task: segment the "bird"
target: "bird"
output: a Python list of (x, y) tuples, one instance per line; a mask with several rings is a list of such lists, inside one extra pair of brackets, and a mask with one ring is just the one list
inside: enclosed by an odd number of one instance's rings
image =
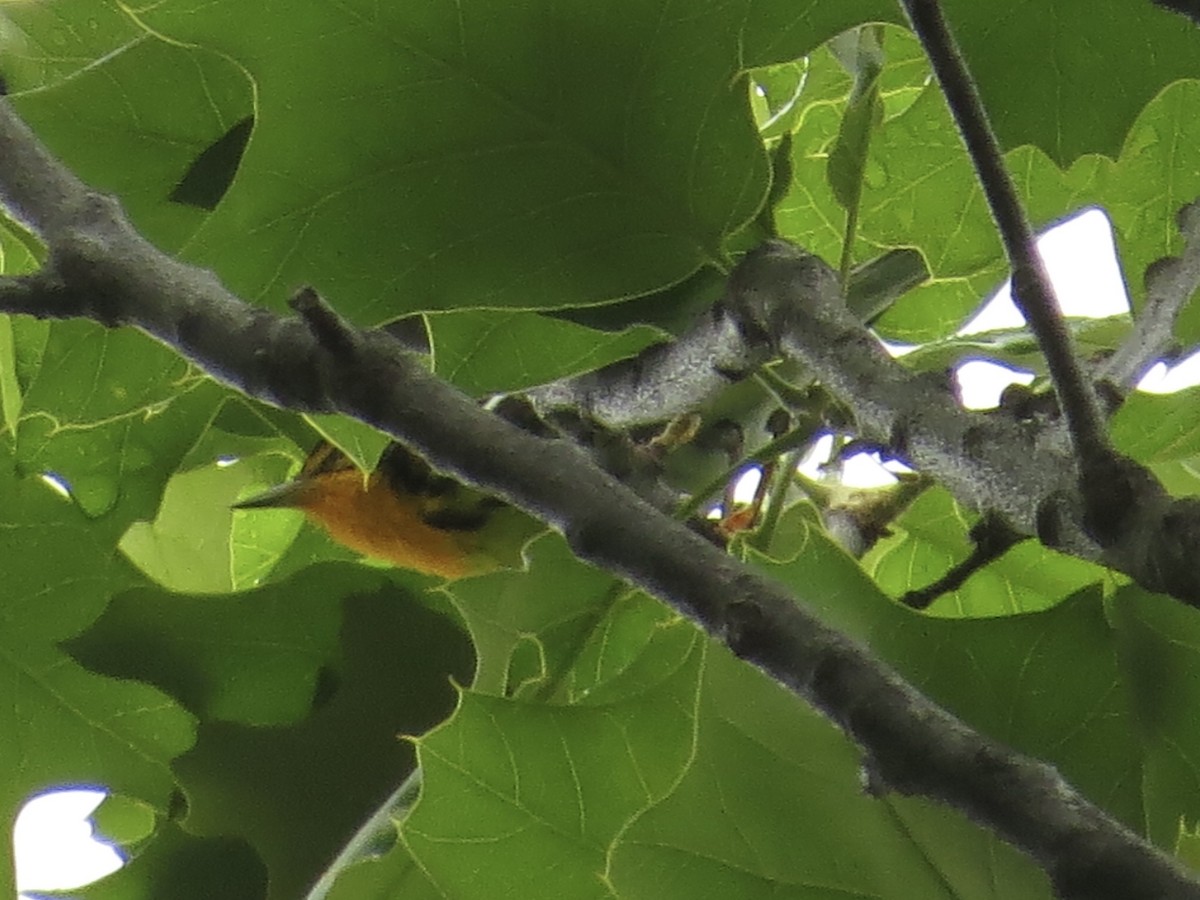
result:
[(367, 476), (341, 451), (327, 440), (320, 440), (309, 454), (295, 478), (233, 505), (234, 509), (296, 508), (338, 543), (354, 551), (399, 567), (451, 580), (460, 579), (521, 565), (521, 548), (545, 526), (501, 500), (478, 492), (434, 470), (422, 457), (398, 443), (388, 444), (375, 469)]

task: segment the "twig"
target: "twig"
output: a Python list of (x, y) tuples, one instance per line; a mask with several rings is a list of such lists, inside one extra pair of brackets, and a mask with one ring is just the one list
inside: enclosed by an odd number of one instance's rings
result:
[(900, 598), (901, 602), (915, 609), (925, 609), (942, 595), (957, 590), (975, 573), (1002, 556), (1015, 545), (1028, 537), (1014, 532), (996, 515), (988, 513), (970, 529), (970, 536), (974, 545), (968, 557), (960, 563), (950, 568), (944, 575), (925, 587), (907, 592)]

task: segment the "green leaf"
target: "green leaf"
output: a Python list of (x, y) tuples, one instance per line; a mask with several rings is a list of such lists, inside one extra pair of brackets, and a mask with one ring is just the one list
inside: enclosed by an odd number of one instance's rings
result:
[(605, 333), (570, 322), (529, 313), (493, 311), (467, 311), (429, 317), (436, 373), (472, 396), (515, 391), (589, 371), (633, 355), (665, 336), (658, 329), (642, 326), (625, 329), (616, 333)]
[(799, 503), (785, 512), (774, 534), (769, 555), (750, 548), (747, 552), (749, 560), (783, 582), (793, 586), (798, 599), (830, 625), (862, 640), (867, 640), (876, 626), (896, 613), (895, 607), (848, 554), (836, 544), (816, 518), (815, 510), (809, 504)]
[(1191, 458), (1200, 454), (1200, 389), (1192, 388), (1169, 395), (1158, 395), (1136, 392), (1131, 395), (1114, 416), (1111, 430), (1114, 445), (1142, 463), (1158, 463)]
[(327, 895), (312, 900), (360, 900), (367, 897), (401, 897), (405, 900), (443, 900), (444, 896), (431, 882), (403, 845), (396, 844), (384, 857), (359, 862), (342, 873)]
[(113, 843), (124, 849), (138, 844), (153, 834), (156, 824), (156, 815), (152, 808), (136, 799), (110, 793), (103, 800), (90, 817), (94, 832), (104, 841)]
[[(1185, 81), (1168, 86), (1139, 115), (1123, 144), (1118, 169), (1111, 187), (1101, 199), (1111, 218), (1117, 238), (1117, 245), (1135, 310), (1139, 308), (1145, 297), (1145, 271), (1152, 262), (1164, 256), (1178, 254), (1184, 247), (1175, 222), (1179, 208), (1200, 196), (1200, 125), (1193, 114), (1200, 100), (1200, 81)], [(1200, 340), (1200, 311), (1194, 297), (1176, 322), (1176, 336), (1186, 345)]]
[[(962, 48), (994, 127), (1006, 149), (1035, 143), (1060, 164), (1070, 164), (1081, 155), (1093, 152), (1115, 156), (1135, 116), (1167, 85), (1179, 79), (1200, 77), (1200, 31), (1150, 4), (1124, 4), (1105, 9), (1105, 15), (1097, 15), (1095, 7), (1085, 4), (1058, 7), (1053, 17), (1039, 16), (1024, 8), (998, 18), (995, 9), (967, 0), (949, 0), (944, 11)], [(1128, 52), (1131, 34), (1155, 51), (1137, 59)], [(1013, 77), (1020, 70), (1031, 77)]]
[(810, 68), (807, 59), (766, 68), (753, 73), (754, 89), (751, 96), (752, 107), (760, 132), (765, 139), (781, 138), (792, 133), (805, 107), (802, 100), (810, 89), (808, 79)]
[[(21, 115), (91, 187), (118, 194), (135, 225), (149, 234), (160, 247), (176, 250), (189, 240), (208, 212), (173, 200), (171, 195), (201, 152), (253, 112), (253, 88), (244, 70), (224, 56), (144, 37), (135, 38), (52, 87), (13, 98)], [(79, 16), (74, 27), (87, 31), (97, 3), (72, 0), (54, 7), (67, 20)]]
[[(534, 541), (527, 550), (528, 570), (521, 572), (504, 571), (452, 583), (444, 587), (470, 632), (479, 659), (473, 690), (504, 696), (521, 687), (550, 694), (569, 689), (579, 656), (595, 634), (602, 633), (604, 621), (627, 590), (610, 576), (575, 560), (560, 537), (552, 534)], [(514, 655), (534, 650), (538, 661), (535, 671), (526, 663), (514, 666)], [(599, 676), (593, 675), (586, 683), (590, 686)]]
[[(840, 260), (846, 251), (846, 203), (838, 200), (834, 180), (846, 190), (844, 200), (853, 201), (850, 207), (856, 209), (865, 178), (877, 182), (880, 176), (873, 154), (867, 155), (871, 130), (878, 128), (880, 115), (889, 119), (907, 109), (925, 90), (929, 75), (920, 47), (906, 30), (889, 26), (871, 33), (884, 35), (880, 41), (888, 57), (881, 71), (878, 46), (864, 60), (871, 68), (857, 88), (829, 46), (809, 56), (803, 88), (795, 103), (791, 186), (776, 217), (782, 234), (829, 260)], [(855, 256), (865, 259), (878, 255), (878, 248), (852, 244)], [(844, 42), (853, 38), (848, 34), (838, 39)]]
[(440, 891), (456, 897), (523, 896), (533, 892), (559, 898), (599, 897), (609, 848), (635, 815), (670, 793), (692, 754), (696, 693), (705, 652), (704, 643), (689, 624), (680, 623), (659, 634), (660, 647), (669, 646), (676, 666), (661, 679), (618, 701), (575, 707), (543, 707), (464, 692), (453, 720), (418, 742), (426, 788), (402, 830), (405, 844)]
[(1197, 776), (1197, 749), (1200, 745), (1200, 729), (1195, 712), (1200, 700), (1192, 674), (1200, 658), (1200, 641), (1196, 634), (1193, 611), (1163, 596), (1150, 594), (1134, 586), (1125, 587), (1113, 596), (1111, 607), (1119, 652), (1121, 683), (1130, 696), (1135, 718), (1133, 730), (1144, 758), (1141, 786), (1145, 807), (1145, 827), (1151, 839), (1162, 846), (1174, 847), (1181, 823), (1195, 823), (1200, 817), (1200, 780)]
[(383, 452), (392, 440), (390, 436), (362, 422), (339, 415), (310, 414), (305, 417), (323, 438), (333, 444), (349, 457), (362, 472), (368, 473), (374, 470)]
[[(471, 306), (540, 308), (609, 301), (664, 288), (722, 255), (722, 240), (755, 216), (767, 189), (767, 163), (748, 112), (741, 70), (799, 56), (857, 20), (898, 13), (877, 0), (810, 9), (800, 16), (783, 3), (754, 3), (755, 10), (708, 1), (683, 18), (641, 1), (566, 10), (474, 0), (461, 7), (378, 7), (362, 2), (297, 15), (270, 6), (248, 10), (244, 4), (175, 2), (104, 22), (120, 35), (81, 39), (74, 32), (90, 28), (89, 3), (68, 0), (51, 16), (25, 17), (32, 40), (69, 44), (82, 57), (67, 69), (79, 74), (22, 99), (22, 111), (91, 183), (121, 192), (136, 221), (164, 246), (189, 242), (189, 256), (215, 268), (242, 295), (277, 303), (298, 283), (316, 283), (358, 321), (382, 322), (410, 310)], [(165, 200), (198, 154), (252, 112), (257, 124), (236, 178), (213, 215)], [(338, 141), (312, 141), (313, 121)], [(142, 127), (128, 127), (129, 109), (136, 110)], [(92, 111), (90, 119), (65, 113), (76, 107)], [(256, 253), (244, 254), (246, 235), (252, 235)]]
[(15, 436), (23, 397), (16, 369), (16, 342), (11, 318), (3, 315), (0, 319), (0, 414), (3, 418), (3, 427), (0, 432), (7, 432), (11, 438)]
[(997, 619), (933, 621), (918, 614), (874, 636), (873, 646), (916, 686), (986, 735), (1033, 756), (1053, 762), (1062, 774), (1088, 797), (1134, 829), (1143, 823), (1143, 756), (1135, 725), (1137, 716), (1125, 688), (1126, 667), (1118, 658), (1118, 642), (1107, 620), (1099, 589), (1086, 589), (1049, 610)]
[[(134, 522), (121, 538), (119, 547), (140, 570), (163, 587), (187, 593), (219, 593), (253, 586), (265, 577), (300, 527), (300, 517), (252, 516), (238, 515), (229, 506), (250, 488), (261, 486), (266, 478), (261, 467), (244, 458), (238, 464), (223, 466), (213, 463), (172, 476), (154, 521)], [(253, 532), (242, 527), (237, 535), (231, 533), (231, 518), (253, 522)], [(268, 535), (265, 530), (273, 523), (287, 523), (278, 535)], [(282, 479), (283, 467), (276, 465), (267, 468)]]
[(119, 4), (99, 4), (85, 0), (66, 0), (50, 6), (39, 3), (5, 3), (0, 18), (0, 59), (10, 95), (34, 91), (67, 82), (103, 58), (130, 50), (147, 37), (144, 32)]
[(1179, 829), (1179, 836), (1175, 846), (1175, 854), (1183, 864), (1194, 870), (1200, 867), (1200, 830), (1193, 828), (1188, 828), (1186, 824), (1181, 821)]
[(827, 48), (822, 48), (811, 59), (811, 70), (797, 105), (804, 103), (794, 130), (792, 144), (792, 178), (787, 193), (777, 206), (775, 219), (780, 235), (796, 242), (825, 259), (839, 259), (845, 231), (845, 212), (835, 198), (827, 173), (830, 148), (838, 129), (851, 87), (850, 79)]
[(103, 527), (119, 534), (133, 518), (150, 518), (164, 485), (226, 394), (213, 383), (193, 373), (182, 359), (138, 333), (128, 330), (109, 330), (85, 321), (55, 322), (46, 333), (34, 328), (21, 334), (33, 344), (29, 351), (18, 345), (18, 377), (26, 384), (15, 448), (16, 465), (25, 473), (50, 472), (64, 479), (78, 508), (91, 518), (104, 520)]
[[(1047, 609), (1078, 590), (1106, 579), (1104, 568), (1054, 552), (1033, 541), (1025, 541), (1012, 548), (998, 560), (974, 573), (961, 587), (936, 599), (929, 609), (930, 614), (951, 617), (982, 618)], [(978, 516), (963, 509), (940, 487), (924, 492), (891, 526), (892, 534), (879, 541), (863, 558), (863, 564), (885, 593), (897, 598), (909, 590), (925, 587), (945, 575), (947, 571), (967, 558), (972, 547), (967, 530)]]
[[(6, 700), (0, 710), (0, 756), (7, 761), (0, 784), (0, 807), (10, 823), (23, 802), (34, 794), (65, 783), (102, 785), (140, 799), (164, 811), (174, 784), (169, 761), (193, 744), (195, 720), (163, 693), (148, 686), (94, 675), (66, 656), (55, 645), (84, 629), (102, 608), (108, 594), (136, 582), (133, 574), (113, 555), (111, 546), (81, 512), (33, 477), (17, 478), (7, 453), (0, 457), (0, 495), (6, 499), (0, 517), (0, 559), (5, 560), (5, 588), (0, 604), (5, 624), (0, 641), (0, 678), (6, 686)], [(9, 853), (0, 855), (0, 889), (15, 895)], [(54, 547), (52, 561), (30, 550), (31, 546)]]
[(296, 578), (237, 596), (174, 596), (158, 590), (140, 590), (118, 595), (90, 630), (69, 644), (72, 654), (91, 669), (119, 677), (149, 682), (163, 688), (203, 718), (263, 725), (285, 724), (304, 718), (312, 704), (322, 667), (332, 664), (340, 622), (339, 598), (346, 590), (376, 590), (382, 578), (363, 569), (353, 581), (338, 567), (316, 567), (302, 579)]
[(165, 823), (159, 830), (154, 840), (141, 850), (121, 869), (97, 883), (76, 892), (87, 900), (158, 900), (166, 892), (174, 900), (210, 900), (216, 896), (226, 900), (261, 900), (267, 888), (267, 873), (260, 859), (244, 841), (228, 837), (200, 839), (186, 833), (173, 823)]
[[(106, 806), (134, 859), (88, 897), (300, 897), (414, 764), (402, 734), (417, 735), (430, 775), (399, 842), (340, 874), (333, 897), (671, 896), (973, 898), (1049, 896), (1045, 875), (989, 834), (931, 803), (862, 794), (857, 750), (796, 699), (708, 642), (661, 604), (572, 558), (562, 537), (547, 534), (527, 548), (528, 567), (427, 589), (433, 580), (362, 565), (294, 513), (229, 514), (230, 499), (287, 476), (315, 439), (303, 418), (241, 401), (136, 332), (14, 316), (0, 327), (0, 554), (4, 567), (0, 744), (8, 816), (33, 792), (66, 783), (104, 785), (121, 795)], [(848, 228), (827, 171), (861, 214), (847, 263), (882, 260), (866, 314), (886, 336), (934, 341), (908, 364), (933, 369), (979, 354), (1042, 371), (1025, 332), (947, 338), (1006, 273), (999, 245), (959, 140), (912, 35), (884, 26), (885, 65), (859, 86), (878, 93), (871, 115), (825, 42), (848, 30), (901, 19), (894, 2), (698, 1), (684, 10), (645, 0), (586, 5), (474, 0), (453, 4), (267, 4), (174, 0), (137, 9), (87, 0), (2, 5), (0, 62), (15, 105), (70, 168), (120, 201), (153, 242), (203, 264), (247, 298), (276, 306), (307, 282), (358, 323), (383, 323), (412, 310), (433, 310), (436, 366), (471, 391), (515, 389), (617, 360), (714, 307), (735, 257), (771, 228), (836, 261)], [(1192, 610), (1120, 586), (1109, 571), (1023, 543), (922, 615), (891, 599), (940, 575), (968, 551), (966, 514), (935, 488), (906, 511), (863, 566), (832, 543), (807, 503), (785, 511), (765, 553), (742, 552), (824, 619), (870, 645), (974, 726), (1052, 763), (1109, 810), (1168, 849), (1184, 842), (1198, 813), (1191, 687), (1197, 633)], [(1198, 35), (1148, 3), (1103, 16), (1081, 6), (1046, 19), (950, 0), (947, 9), (1008, 152), (1005, 160), (1039, 228), (1093, 204), (1109, 212), (1136, 309), (1147, 263), (1181, 248), (1174, 212), (1200, 192)], [(1191, 392), (1172, 398), (1131, 397), (1114, 421), (1114, 439), (1182, 495), (1200, 492)], [(743, 423), (753, 446), (771, 397), (749, 382), (717, 399), (710, 414)], [(46, 252), (12, 222), (0, 228), (5, 275), (34, 272)], [(369, 469), (387, 438), (331, 418), (318, 427)], [(1124, 339), (1123, 322), (1076, 325), (1088, 356)], [(690, 446), (668, 461), (680, 484), (702, 484), (708, 459)], [(452, 720), (424, 738), (455, 702), (449, 679), (471, 684)], [(1181, 347), (1200, 335), (1195, 305), (1179, 321)], [(64, 499), (40, 479), (52, 472), (68, 489)], [(1127, 53), (1132, 34), (1154, 53)]]
[(613, 850), (608, 878), (621, 898), (680, 898), (701, 896), (808, 900), (852, 896), (899, 896), (894, 887), (903, 884), (905, 896), (933, 898), (987, 895), (969, 892), (995, 882), (1011, 886), (1025, 897), (1048, 896), (1044, 875), (1013, 850), (999, 844), (951, 812), (916, 802), (872, 798), (861, 790), (860, 756), (822, 717), (797, 705), (794, 697), (732, 658), (725, 650), (710, 649), (700, 704), (696, 753), (676, 788), (623, 831)]
[[(922, 371), (946, 371), (966, 361), (980, 359), (997, 362), (1041, 376), (1048, 376), (1048, 370), (1038, 343), (1028, 328), (1011, 328), (957, 335), (927, 343), (904, 356), (904, 365)], [(1123, 315), (1097, 319), (1066, 319), (1066, 325), (1082, 358), (1093, 358), (1117, 345), (1128, 336), (1132, 325), (1129, 317)]]
[(845, 57), (843, 61), (854, 75), (854, 83), (835, 142), (830, 152), (827, 174), (834, 194), (840, 204), (852, 217), (856, 217), (872, 132), (882, 120), (878, 80), (884, 64), (881, 29), (863, 28), (839, 38), (832, 46)]
[[(731, 10), (714, 3), (680, 19), (663, 18), (642, 3), (555, 10), (544, 6), (480, 3), (414, 9), (357, 2), (288, 19), (289, 54), (262, 52), (281, 28), (280, 11), (226, 2), (161, 6), (146, 13), (147, 24), (175, 38), (227, 54), (244, 65), (259, 88), (258, 126), (237, 180), (189, 250), (194, 259), (217, 265), (233, 288), (247, 297), (279, 299), (288, 285), (319, 282), (345, 312), (362, 321), (379, 322), (413, 310), (470, 306), (539, 308), (611, 300), (664, 287), (719, 256), (722, 236), (753, 216), (766, 190), (766, 161), (744, 110), (745, 101), (734, 76)], [(354, 141), (316, 146), (295, 131), (313, 116)], [(657, 55), (676, 63), (647, 80), (644, 61)], [(649, 114), (664, 93), (675, 98), (668, 120)], [(249, 256), (239, 251), (245, 232), (254, 233), (259, 252)], [(683, 42), (698, 51), (678, 59), (670, 50)], [(744, 173), (736, 182), (722, 177), (730, 166)], [(371, 66), (345, 66), (345, 59), (372, 60)], [(386, 271), (371, 264), (382, 257), (392, 262)], [(725, 33), (728, 40), (695, 40)]]
[(268, 728), (210, 721), (202, 727), (195, 748), (174, 765), (188, 802), (187, 831), (205, 837), (242, 836), (262, 858), (270, 874), (269, 900), (301, 897), (358, 826), (412, 769), (413, 750), (401, 736), (423, 733), (449, 713), (453, 702), (451, 679), (466, 680), (471, 670), (471, 653), (459, 629), (424, 607), (406, 590), (390, 588), (374, 594), (354, 596), (345, 601), (339, 660), (325, 677), (327, 685), (310, 717), (293, 726)]
[(46, 260), (46, 250), (39, 238), (18, 222), (0, 213), (0, 272), (10, 275), (22, 275), (34, 271)]

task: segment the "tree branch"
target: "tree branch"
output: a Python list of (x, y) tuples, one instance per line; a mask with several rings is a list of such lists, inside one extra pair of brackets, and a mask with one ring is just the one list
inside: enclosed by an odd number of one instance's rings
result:
[(1147, 296), (1135, 319), (1132, 331), (1114, 354), (1098, 367), (1096, 378), (1124, 388), (1133, 388), (1151, 366), (1161, 358), (1173, 344), (1174, 326), (1179, 313), (1200, 286), (1200, 198), (1182, 207), (1176, 215), (1176, 222), (1186, 244), (1180, 256), (1160, 259), (1150, 265), (1145, 274)]
[[(864, 750), (874, 782), (905, 794), (924, 794), (956, 807), (1030, 854), (1048, 873), (1062, 897), (1196, 897), (1200, 886), (1170, 860), (1078, 794), (1051, 767), (987, 740), (926, 698), (860, 645), (821, 623), (779, 585), (749, 570), (683, 526), (655, 511), (566, 442), (538, 437), (506, 423), (429, 374), (384, 333), (357, 331), (309, 293), (302, 301), (304, 321), (252, 308), (227, 292), (213, 276), (166, 257), (133, 231), (116, 203), (88, 191), (42, 149), (5, 100), (0, 103), (0, 197), (51, 243), (51, 267), (33, 278), (5, 281), (0, 307), (50, 318), (87, 316), (109, 324), (132, 324), (170, 345), (220, 379), (262, 400), (306, 411), (339, 411), (376, 425), (425, 455), (439, 468), (527, 510), (561, 531), (579, 557), (616, 574), (658, 597), (830, 717)], [(837, 281), (819, 259), (775, 243), (742, 265), (731, 280), (729, 297), (746, 321), (762, 326), (783, 314), (762, 301), (782, 291), (792, 303), (829, 305), (822, 293)], [(843, 345), (849, 359), (865, 348)], [(764, 278), (783, 278), (782, 287), (765, 285)]]
[(1093, 457), (1106, 455), (1109, 445), (1103, 412), (1097, 396), (1075, 352), (1052, 285), (1035, 243), (1034, 235), (1003, 162), (1003, 156), (966, 65), (936, 0), (902, 0), (903, 6), (925, 50), (970, 155), (1004, 245), (1013, 275), (1013, 298), (1040, 344), (1064, 414), (1081, 467), (1086, 469)]
[(899, 601), (915, 609), (925, 609), (941, 596), (959, 588), (974, 574), (1001, 557), (1024, 538), (1011, 530), (1003, 520), (990, 511), (970, 529), (969, 535), (973, 544), (972, 551), (966, 559), (950, 568), (945, 574), (933, 582), (921, 588), (907, 591)]
[(695, 409), (735, 381), (744, 378), (773, 357), (773, 348), (768, 335), (746, 331), (728, 304), (722, 301), (675, 341), (655, 345), (633, 357), (595, 371), (535, 387), (523, 393), (543, 415), (559, 409), (569, 409), (592, 416), (611, 427), (621, 428), (663, 420)]
[[(1001, 151), (964, 62), (936, 0), (901, 0), (924, 47), (973, 162), (1012, 267), (1014, 300), (1027, 320), (1046, 359), (1073, 445), (1083, 532), (1103, 549), (1103, 559), (1114, 567), (1137, 570), (1136, 579), (1148, 589), (1165, 591), (1192, 604), (1200, 604), (1200, 576), (1190, 571), (1187, 549), (1200, 535), (1197, 502), (1173, 501), (1149, 471), (1114, 451), (1107, 433), (1104, 412), (1095, 389), (1078, 359), (1016, 191), (1004, 167)], [(1038, 533), (1045, 543), (1057, 545), (1064, 504), (1056, 503), (1038, 507)]]
[(804, 363), (829, 392), (853, 411), (860, 436), (894, 449), (972, 508), (995, 511), (1018, 534), (1035, 535), (1048, 546), (1122, 570), (1149, 590), (1164, 592), (1192, 605), (1200, 605), (1200, 573), (1193, 562), (1200, 543), (1200, 502), (1187, 498), (1173, 500), (1148, 470), (1115, 454), (1092, 463), (1096, 483), (1104, 487), (1106, 507), (1118, 511), (1114, 519), (1097, 519), (1095, 507), (1088, 507), (1065, 434), (1058, 428), (1020, 422), (1001, 412), (988, 414), (962, 410), (941, 377), (913, 373), (889, 356), (876, 339), (841, 303), (834, 274), (820, 260), (785, 242), (774, 241), (753, 252), (731, 276), (729, 292), (742, 298), (742, 313), (778, 342), (782, 352)]

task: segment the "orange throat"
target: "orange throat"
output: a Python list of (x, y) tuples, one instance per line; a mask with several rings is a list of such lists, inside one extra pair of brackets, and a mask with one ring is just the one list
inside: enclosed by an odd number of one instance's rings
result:
[(399, 567), (454, 580), (491, 569), (487, 558), (476, 553), (478, 541), (476, 532), (448, 531), (431, 526), (424, 520), (423, 497), (400, 496), (387, 489), (378, 474), (371, 475), (365, 486), (361, 475), (356, 469), (322, 475), (320, 489), (312, 492), (298, 504), (310, 520), (321, 527), (337, 542), (364, 555), (389, 562)]

